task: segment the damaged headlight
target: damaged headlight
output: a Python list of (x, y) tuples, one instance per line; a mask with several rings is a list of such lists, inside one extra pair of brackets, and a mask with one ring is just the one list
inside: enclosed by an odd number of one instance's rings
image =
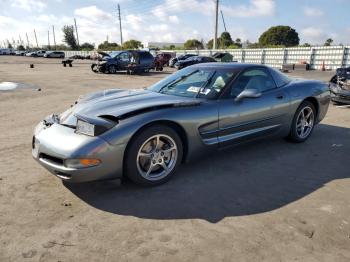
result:
[(76, 128), (75, 132), (78, 134), (82, 134), (90, 136), (97, 136), (102, 134), (116, 125), (116, 123), (115, 122), (107, 121), (103, 119), (87, 119), (82, 120), (81, 118), (77, 118), (76, 127), (74, 128)]
[(83, 134), (91, 136), (95, 136), (95, 125), (89, 123), (78, 119), (77, 122), (76, 129), (76, 133), (81, 134)]

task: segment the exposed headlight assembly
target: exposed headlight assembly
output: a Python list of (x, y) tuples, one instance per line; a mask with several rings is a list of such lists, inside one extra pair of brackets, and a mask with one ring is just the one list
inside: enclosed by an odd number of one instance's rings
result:
[(91, 136), (95, 136), (96, 132), (95, 133), (96, 126), (87, 122), (83, 121), (79, 119), (77, 121), (76, 129), (76, 133), (81, 134), (83, 134)]
[(98, 118), (92, 119), (86, 117), (76, 116), (77, 117), (76, 128), (75, 132), (79, 134), (82, 134), (90, 136), (96, 136), (100, 135), (113, 127), (118, 123), (117, 120), (111, 119), (109, 118), (113, 116), (105, 116), (103, 115)]

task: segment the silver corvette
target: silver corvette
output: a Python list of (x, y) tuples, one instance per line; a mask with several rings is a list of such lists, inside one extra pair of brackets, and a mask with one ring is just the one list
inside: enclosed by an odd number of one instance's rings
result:
[(93, 93), (80, 98), (70, 109), (58, 115), (53, 114), (39, 123), (35, 129), (32, 144), (32, 156), (44, 167), (61, 179), (73, 182), (80, 182), (107, 179), (121, 179), (124, 175), (140, 185), (155, 185), (163, 183), (171, 178), (181, 162), (188, 161), (205, 153), (209, 150), (217, 150), (260, 138), (273, 137), (285, 137), (294, 142), (303, 142), (309, 138), (316, 124), (322, 120), (326, 114), (330, 100), (330, 91), (326, 84), (318, 81), (291, 79), (274, 69), (260, 65), (229, 63), (210, 63), (192, 66), (179, 71), (144, 90), (122, 90), (116, 89)]

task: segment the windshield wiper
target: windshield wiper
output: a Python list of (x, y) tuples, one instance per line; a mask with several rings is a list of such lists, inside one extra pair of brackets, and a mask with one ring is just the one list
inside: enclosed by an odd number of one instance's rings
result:
[(195, 97), (198, 98), (199, 95), (206, 86), (210, 83), (211, 83), (212, 79), (216, 73), (215, 70), (212, 74), (207, 80), (199, 89)]
[(197, 71), (194, 71), (186, 75), (184, 75), (172, 81), (166, 85), (161, 88), (160, 88), (158, 92), (161, 93), (165, 93), (161, 91), (163, 91), (163, 89), (168, 88), (172, 85), (182, 80), (187, 77), (188, 77), (193, 74), (197, 72), (199, 70), (195, 70)]

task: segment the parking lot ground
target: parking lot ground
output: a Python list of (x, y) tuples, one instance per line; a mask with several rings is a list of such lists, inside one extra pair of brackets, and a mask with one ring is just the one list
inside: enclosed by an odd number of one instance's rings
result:
[[(5, 81), (20, 83), (27, 87), (0, 93), (0, 261), (199, 261), (316, 261), (350, 261), (350, 108), (330, 106), (327, 116), (315, 129), (310, 139), (304, 144), (291, 144), (282, 139), (257, 142), (210, 155), (204, 158), (182, 166), (176, 176), (166, 184), (152, 188), (142, 188), (127, 182), (118, 187), (115, 183), (105, 182), (73, 185), (65, 184), (38, 165), (31, 157), (31, 140), (34, 126), (48, 114), (65, 110), (81, 95), (94, 91), (112, 88), (143, 88), (169, 75), (169, 70), (138, 76), (121, 74), (111, 75), (96, 74), (90, 71), (89, 61), (75, 62), (72, 68), (62, 66), (57, 60), (2, 56), (0, 60), (0, 82)], [(293, 72), (296, 77), (316, 78), (327, 82), (333, 72), (313, 72)], [(29, 63), (34, 63), (34, 69), (29, 68)]]

